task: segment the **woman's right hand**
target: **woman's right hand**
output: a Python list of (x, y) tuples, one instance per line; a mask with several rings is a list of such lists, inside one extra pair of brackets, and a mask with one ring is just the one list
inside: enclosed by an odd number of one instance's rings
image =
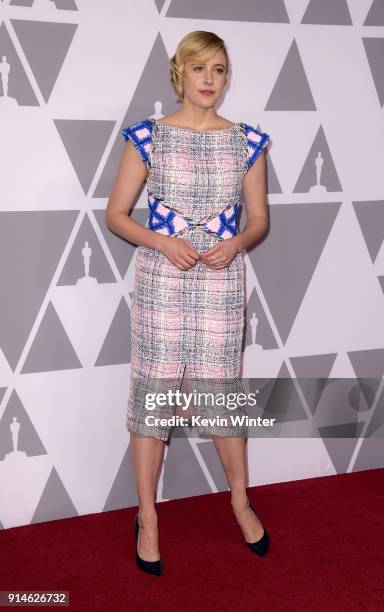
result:
[(194, 266), (200, 258), (199, 254), (193, 246), (187, 239), (180, 237), (171, 237), (171, 236), (162, 241), (161, 250), (171, 262), (178, 268), (182, 270), (186, 270)]

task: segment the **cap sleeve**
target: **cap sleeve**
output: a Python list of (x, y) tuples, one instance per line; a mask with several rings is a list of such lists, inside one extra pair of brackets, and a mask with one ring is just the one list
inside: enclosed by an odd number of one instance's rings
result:
[(121, 130), (122, 135), (126, 141), (131, 140), (142, 160), (150, 169), (151, 165), (151, 153), (152, 145), (153, 123), (148, 119), (144, 119), (129, 126)]
[(265, 132), (262, 132), (256, 128), (251, 125), (242, 122), (243, 132), (246, 138), (247, 162), (247, 170), (249, 170), (263, 151), (270, 139), (270, 135)]

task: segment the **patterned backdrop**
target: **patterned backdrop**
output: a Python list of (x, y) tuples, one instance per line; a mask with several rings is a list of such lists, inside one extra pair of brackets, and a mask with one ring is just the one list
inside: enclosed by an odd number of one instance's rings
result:
[[(0, 243), (1, 289), (0, 312), (0, 527), (4, 528), (137, 505), (125, 420), (130, 366), (130, 315), (136, 247), (105, 227), (105, 210), (124, 145), (121, 129), (143, 118), (164, 116), (179, 108), (169, 81), (169, 60), (182, 36), (193, 30), (213, 30), (226, 41), (233, 72), (217, 113), (234, 122), (244, 121), (271, 135), (267, 159), (270, 232), (257, 247), (245, 252), (247, 300), (243, 379), (259, 393), (258, 413), (272, 415), (278, 420), (274, 431), (263, 430), (248, 440), (249, 484), (271, 483), (379, 467), (384, 465), (384, 324), (384, 191), (383, 180), (384, 138), (383, 111), (384, 3), (380, 0), (137, 0), (5, 0), (0, 3), (0, 50), (1, 204)], [(167, 448), (158, 491), (158, 501), (227, 490), (226, 478), (211, 440), (177, 436)], [(144, 185), (131, 217), (144, 224), (147, 217)]]

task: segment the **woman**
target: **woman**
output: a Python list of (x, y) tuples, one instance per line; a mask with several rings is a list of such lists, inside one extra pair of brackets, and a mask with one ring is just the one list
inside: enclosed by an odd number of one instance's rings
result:
[[(138, 245), (135, 272), (135, 289), (132, 307), (132, 341), (131, 384), (126, 427), (130, 433), (130, 446), (138, 493), (139, 511), (135, 518), (136, 560), (139, 569), (158, 576), (163, 570), (155, 505), (157, 481), (171, 427), (168, 418), (147, 420), (148, 415), (166, 417), (174, 414), (173, 404), (149, 411), (146, 403), (147, 393), (179, 388), (186, 368), (200, 391), (205, 378), (207, 388), (239, 390), (238, 381), (244, 320), (244, 263), (241, 251), (258, 240), (268, 229), (268, 214), (265, 189), (265, 157), (262, 153), (269, 139), (268, 135), (245, 123), (232, 123), (216, 114), (215, 106), (227, 82), (228, 56), (222, 39), (210, 32), (196, 31), (183, 37), (171, 62), (171, 83), (181, 104), (179, 110), (160, 119), (146, 118), (122, 130), (126, 144), (107, 207), (106, 224), (111, 230)], [(241, 425), (198, 426), (198, 435), (211, 437), (223, 466), (231, 492), (231, 505), (248, 547), (261, 556), (267, 551), (269, 538), (246, 495), (246, 431)], [(143, 181), (147, 181), (149, 216), (145, 227), (133, 221), (128, 215)], [(242, 232), (238, 231), (238, 212), (241, 192), (246, 206), (247, 223)], [(202, 415), (223, 415), (225, 407), (200, 408)]]

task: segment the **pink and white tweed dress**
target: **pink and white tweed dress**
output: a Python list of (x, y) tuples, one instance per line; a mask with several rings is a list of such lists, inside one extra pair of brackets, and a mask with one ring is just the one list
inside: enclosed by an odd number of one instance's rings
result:
[[(126, 426), (128, 430), (167, 441), (173, 428), (168, 422), (168, 417), (174, 414), (176, 405), (171, 403), (149, 409), (144, 394), (180, 389), (185, 367), (193, 390), (207, 392), (238, 392), (243, 390), (239, 385), (241, 349), (244, 325), (245, 291), (244, 281), (245, 271), (242, 253), (237, 254), (228, 267), (215, 270), (200, 261), (188, 270), (181, 270), (172, 264), (162, 252), (139, 245), (136, 252), (135, 287), (131, 313), (132, 334), (131, 359), (131, 379)], [(227, 128), (210, 131), (202, 131), (163, 124), (152, 118), (147, 118), (121, 130), (125, 140), (131, 140), (149, 171), (146, 179), (149, 214), (145, 227), (175, 237), (181, 236), (189, 240), (199, 253), (205, 251), (218, 242), (230, 238), (238, 232), (238, 217), (243, 178), (267, 144), (270, 136), (245, 123), (239, 123)], [(198, 410), (202, 418), (208, 417), (211, 424), (197, 427), (199, 436), (245, 436), (247, 429), (244, 425), (216, 424), (216, 417), (228, 417), (227, 406), (210, 405)], [(242, 413), (237, 408), (230, 411), (232, 415)], [(163, 422), (159, 424), (155, 417), (161, 417)]]

